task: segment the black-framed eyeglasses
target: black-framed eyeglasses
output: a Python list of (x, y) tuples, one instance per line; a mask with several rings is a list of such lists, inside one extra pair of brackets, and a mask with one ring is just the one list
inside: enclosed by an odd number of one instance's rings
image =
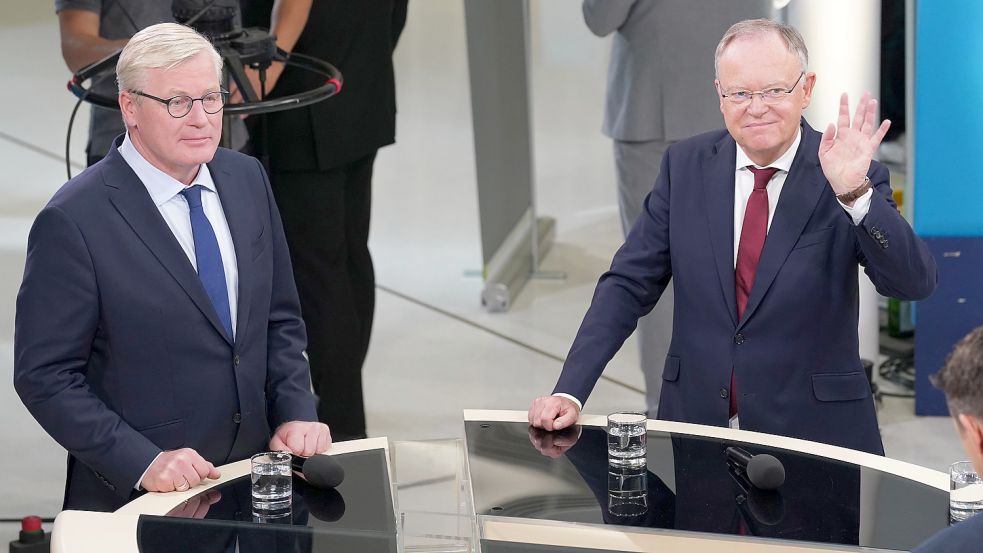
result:
[(195, 98), (185, 95), (178, 95), (165, 99), (145, 93), (141, 91), (131, 90), (131, 93), (151, 99), (166, 105), (169, 115), (175, 118), (181, 118), (187, 115), (191, 111), (195, 101), (200, 101), (205, 112), (209, 114), (214, 114), (222, 110), (228, 98), (229, 92), (224, 90), (217, 91), (208, 93), (199, 98)]
[(725, 94), (717, 88), (721, 97), (736, 105), (742, 105), (750, 103), (755, 95), (759, 95), (764, 103), (771, 104), (775, 104), (781, 102), (791, 94), (802, 79), (805, 73), (801, 72), (799, 77), (791, 87), (787, 88), (774, 88), (758, 91), (738, 90)]

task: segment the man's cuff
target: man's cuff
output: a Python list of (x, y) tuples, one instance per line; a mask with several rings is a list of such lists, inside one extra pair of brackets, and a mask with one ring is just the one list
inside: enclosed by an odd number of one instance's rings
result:
[(160, 455), (164, 453), (161, 451), (153, 460), (137, 481), (133, 489), (140, 490), (141, 488), (143, 480), (150, 468)]
[(551, 396), (558, 397), (563, 397), (569, 399), (574, 402), (577, 406), (579, 411), (582, 411), (583, 406), (580, 400), (573, 396), (569, 394), (563, 393), (555, 393)]
[(849, 206), (837, 199), (837, 200), (844, 209), (850, 216), (853, 221), (854, 225), (860, 225), (869, 210), (874, 188), (870, 188), (854, 202), (853, 206)]

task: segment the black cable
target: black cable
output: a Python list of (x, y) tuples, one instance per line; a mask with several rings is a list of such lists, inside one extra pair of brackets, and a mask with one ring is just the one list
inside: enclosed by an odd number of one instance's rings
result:
[[(267, 122), (267, 114), (259, 114), (261, 161), (268, 174), (272, 173), (270, 162), (269, 147), (268, 149), (269, 140)], [(259, 67), (260, 95), (259, 100), (266, 100), (266, 73), (267, 67)]]
[[(22, 522), (23, 517), (19, 518), (0, 518), (0, 523), (18, 523)], [(41, 519), (42, 523), (54, 523), (54, 517), (42, 517)]]
[(73, 127), (74, 119), (81, 104), (90, 91), (86, 90), (83, 94), (81, 94), (75, 106), (72, 111), (69, 122), (66, 135), (65, 153), (66, 171), (68, 180), (71, 180), (72, 176), (71, 172), (70, 151), (70, 139)]
[(904, 390), (900, 392), (890, 392), (880, 391), (881, 395), (888, 397), (894, 397), (909, 398), (914, 397), (915, 379), (915, 374), (914, 361), (912, 356), (904, 356), (902, 357), (893, 357), (886, 360), (879, 366), (878, 371), (879, 376), (886, 381), (891, 383)]

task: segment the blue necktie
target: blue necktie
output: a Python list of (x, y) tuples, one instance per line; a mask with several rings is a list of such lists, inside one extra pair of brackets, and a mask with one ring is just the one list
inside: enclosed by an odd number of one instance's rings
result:
[(180, 192), (186, 199), (188, 204), (195, 248), (195, 254), (199, 278), (213, 306), (229, 337), (233, 338), (231, 316), (225, 272), (217, 239), (212, 226), (203, 210), (201, 198), (202, 187), (198, 185), (193, 185)]

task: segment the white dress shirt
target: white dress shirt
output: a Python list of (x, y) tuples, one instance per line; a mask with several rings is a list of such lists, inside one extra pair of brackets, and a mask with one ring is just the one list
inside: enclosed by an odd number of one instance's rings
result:
[[(186, 186), (154, 166), (141, 155), (130, 140), (127, 134), (118, 151), (146, 188), (164, 220), (190, 261), (191, 265), (197, 270), (193, 233), (190, 218), (190, 211), (186, 198), (180, 193)], [(236, 331), (238, 284), (237, 260), (231, 235), (218, 193), (207, 166), (202, 164), (192, 184), (203, 186), (201, 197), (203, 210), (209, 221), (216, 236), (223, 264), (229, 300), (233, 337)], [(134, 486), (139, 490), (146, 470)]]
[[(757, 168), (765, 168), (754, 164), (738, 144), (736, 154), (734, 209), (734, 239), (733, 256), (735, 269), (740, 239), (747, 202), (754, 188), (754, 175), (747, 166), (752, 165)], [(766, 187), (768, 198), (768, 214), (767, 227), (769, 231), (783, 186), (801, 141), (801, 130), (799, 130), (794, 141), (786, 151), (776, 160), (767, 166), (779, 169), (770, 180)], [(869, 189), (864, 195), (857, 199), (852, 207), (839, 202), (857, 226), (868, 213), (873, 190)]]
[[(735, 269), (740, 239), (747, 202), (754, 188), (754, 177), (748, 166), (752, 165), (758, 168), (765, 168), (754, 164), (738, 144), (736, 154), (734, 209), (734, 233), (733, 256)], [(766, 187), (769, 208), (768, 212), (767, 229), (769, 229), (787, 176), (801, 141), (801, 130), (799, 130), (793, 143), (780, 157), (768, 166), (779, 169), (772, 177)], [(871, 188), (864, 195), (857, 199), (852, 207), (840, 202), (839, 203), (850, 216), (855, 225), (859, 225), (868, 212), (873, 191)], [(557, 393), (552, 395), (567, 398), (574, 401), (581, 410), (583, 405), (576, 397), (565, 393)]]
[[(187, 201), (181, 193), (186, 186), (152, 165), (137, 151), (127, 135), (119, 148), (119, 152), (147, 189), (157, 208), (196, 271), (197, 267), (193, 234), (190, 218), (190, 211)], [(234, 245), (218, 193), (207, 166), (203, 163), (191, 185), (201, 185), (203, 188), (201, 196), (203, 210), (209, 221), (217, 238), (224, 269), (234, 338), (237, 324), (238, 271)]]

